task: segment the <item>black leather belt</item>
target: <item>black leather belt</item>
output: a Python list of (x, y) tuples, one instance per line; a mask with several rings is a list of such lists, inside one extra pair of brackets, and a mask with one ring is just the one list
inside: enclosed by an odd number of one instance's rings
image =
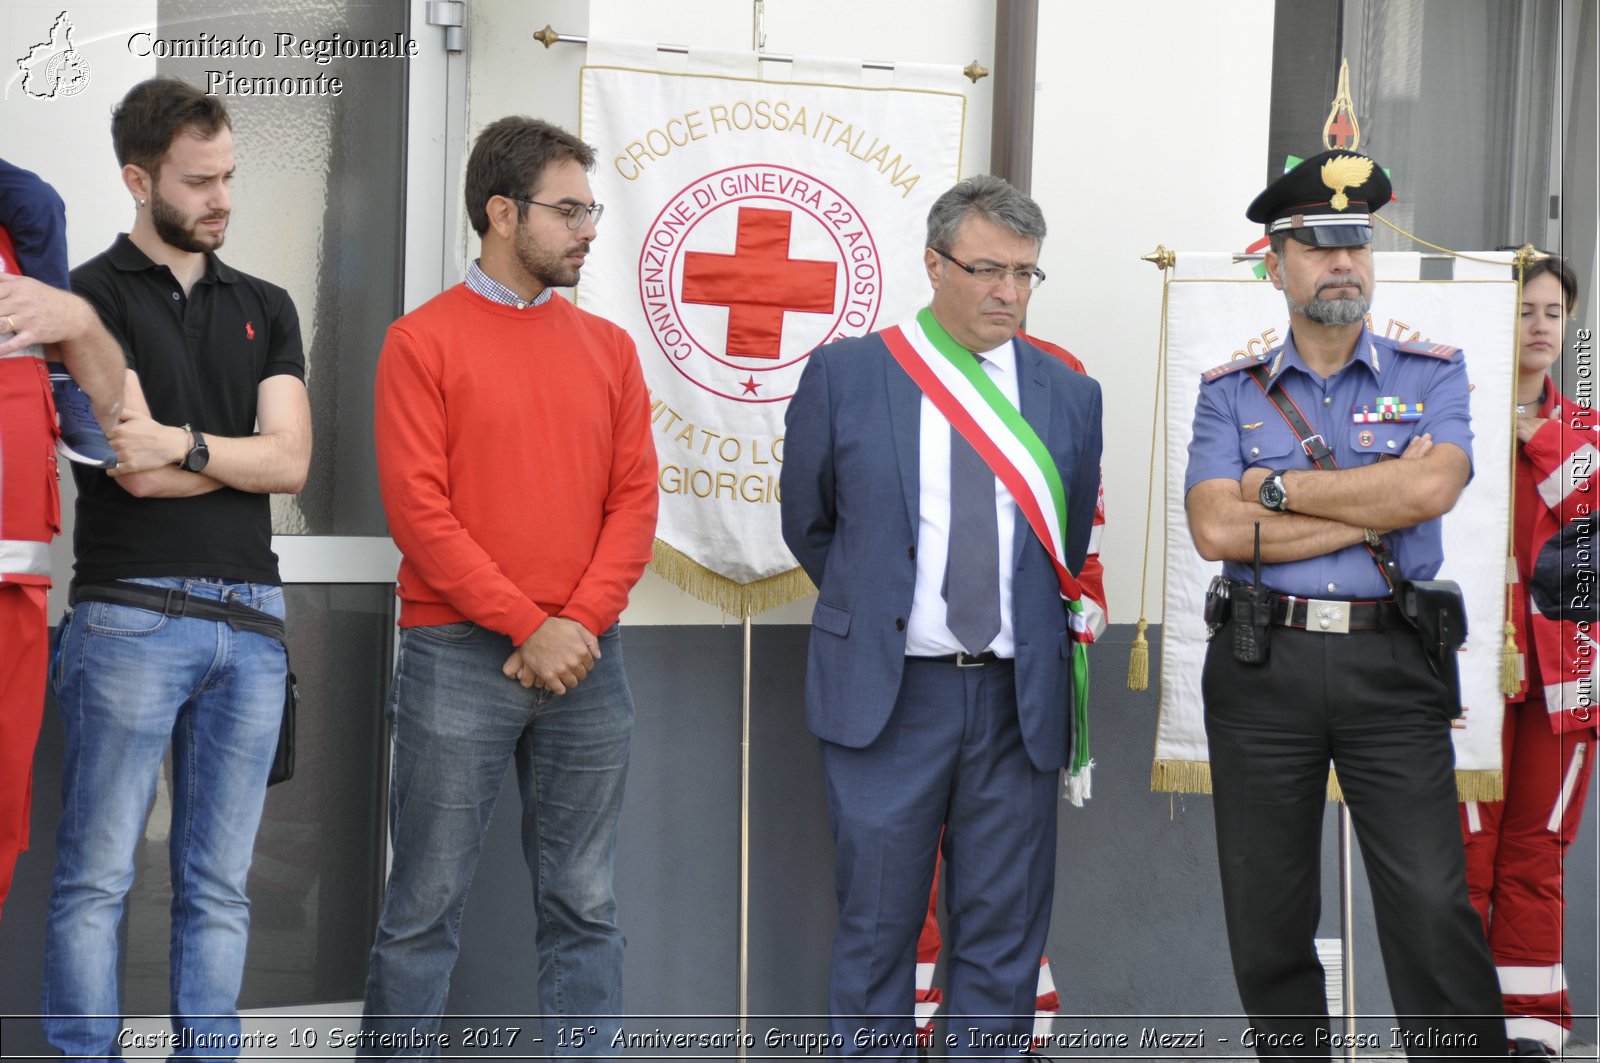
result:
[(232, 628), (266, 635), (286, 643), (286, 624), (272, 615), (235, 601), (221, 601), (189, 594), (177, 588), (164, 588), (121, 581), (109, 583), (76, 585), (69, 591), (69, 604), (96, 601), (122, 605), (158, 613), (170, 618), (191, 618), (228, 623)]
[(1351, 601), (1336, 599), (1318, 599), (1279, 595), (1275, 593), (1270, 596), (1272, 625), (1316, 632), (1339, 633), (1358, 631), (1382, 630), (1401, 623), (1404, 618), (1399, 606), (1393, 599)]
[(911, 661), (934, 663), (953, 664), (958, 667), (980, 667), (1001, 663), (1012, 663), (1012, 658), (1000, 657), (991, 649), (978, 654), (972, 654), (961, 652), (946, 655), (932, 656), (920, 656), (908, 655), (907, 659)]

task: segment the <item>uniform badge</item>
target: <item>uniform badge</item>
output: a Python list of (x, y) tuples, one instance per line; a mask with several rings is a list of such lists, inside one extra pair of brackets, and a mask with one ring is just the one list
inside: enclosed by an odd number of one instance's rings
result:
[(1242, 424), (1241, 428), (1245, 430), (1254, 430), (1259, 428), (1265, 422), (1257, 422)]
[(1324, 185), (1335, 193), (1328, 204), (1336, 211), (1343, 211), (1350, 203), (1344, 192), (1344, 188), (1363, 185), (1371, 175), (1374, 164), (1371, 159), (1357, 155), (1335, 156), (1322, 165), (1320, 175)]
[(1364, 430), (1359, 433), (1358, 439), (1359, 443), (1362, 447), (1370, 447), (1373, 443), (1375, 438), (1373, 434), (1370, 430)]
[(1423, 413), (1424, 405), (1420, 403), (1406, 403), (1398, 396), (1379, 396), (1372, 403), (1353, 408), (1352, 417), (1353, 423), (1361, 424), (1372, 423), (1403, 423), (1420, 421)]

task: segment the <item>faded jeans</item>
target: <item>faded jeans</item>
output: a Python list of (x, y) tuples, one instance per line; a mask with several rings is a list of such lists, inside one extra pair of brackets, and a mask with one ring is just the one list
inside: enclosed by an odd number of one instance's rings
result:
[[(462, 913), (505, 770), (514, 763), (522, 799), (522, 846), (533, 880), (542, 1042), (517, 1044), (531, 1054), (606, 1054), (621, 1011), (624, 938), (617, 925), (611, 874), (635, 711), (623, 669), (620, 635), (615, 625), (600, 636), (601, 658), (590, 675), (562, 696), (523, 687), (500, 670), (513, 648), (509, 638), (467, 622), (404, 629), (388, 710), (393, 729), (393, 775), (390, 794), (393, 861), (366, 984), (363, 1035), (386, 1040), (361, 1046), (362, 1055), (438, 1055), (438, 1045), (415, 1043), (438, 1033), (459, 946)], [(584, 1033), (582, 1046), (571, 1044), (573, 1028)]]
[[(236, 1011), (249, 931), (249, 902), (245, 888), (282, 716), (287, 662), (284, 645), (265, 634), (232, 630), (227, 624), (102, 602), (83, 602), (64, 619), (51, 671), (64, 728), (63, 805), (48, 918), (41, 1011), (47, 1039), (68, 1057), (95, 1059), (121, 1057), (118, 933), (161, 763), (171, 742), (174, 779), (169, 852), (173, 890), (170, 958), (173, 1029), (193, 1042), (225, 1044), (241, 1030)], [(133, 580), (214, 600), (233, 600), (280, 618), (285, 614), (281, 586), (177, 577)], [(234, 1053), (220, 1047), (202, 1053), (224, 1059)]]

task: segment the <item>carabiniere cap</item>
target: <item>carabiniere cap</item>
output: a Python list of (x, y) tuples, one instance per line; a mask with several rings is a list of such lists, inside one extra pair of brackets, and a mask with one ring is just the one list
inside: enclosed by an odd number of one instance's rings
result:
[(1372, 159), (1358, 153), (1337, 149), (1309, 157), (1268, 186), (1247, 209), (1247, 219), (1265, 225), (1269, 234), (1284, 232), (1300, 242), (1313, 246), (1334, 247), (1364, 246), (1372, 241), (1371, 215), (1392, 199), (1392, 187), (1386, 174)]

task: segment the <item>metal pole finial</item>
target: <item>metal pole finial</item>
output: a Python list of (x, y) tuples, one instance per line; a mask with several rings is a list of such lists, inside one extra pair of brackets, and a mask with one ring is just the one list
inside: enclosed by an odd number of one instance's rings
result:
[(1158, 244), (1157, 248), (1151, 252), (1141, 256), (1141, 260), (1149, 262), (1163, 271), (1175, 267), (1176, 253), (1162, 245)]

